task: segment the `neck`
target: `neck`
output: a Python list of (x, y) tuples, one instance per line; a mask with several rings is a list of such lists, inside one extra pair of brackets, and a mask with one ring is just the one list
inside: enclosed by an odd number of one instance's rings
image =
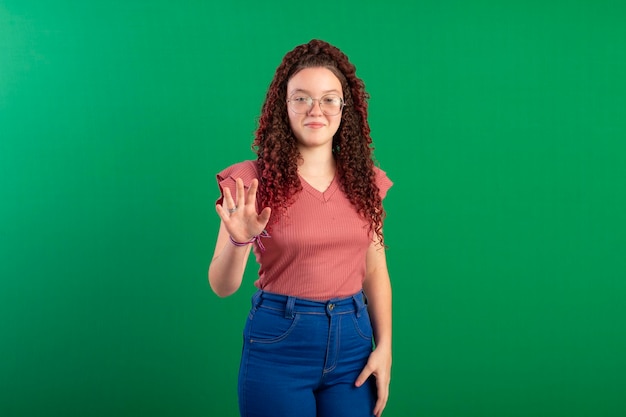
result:
[(302, 157), (298, 166), (298, 170), (301, 175), (310, 176), (334, 176), (336, 165), (336, 163), (332, 153), (325, 149), (300, 149), (300, 153)]

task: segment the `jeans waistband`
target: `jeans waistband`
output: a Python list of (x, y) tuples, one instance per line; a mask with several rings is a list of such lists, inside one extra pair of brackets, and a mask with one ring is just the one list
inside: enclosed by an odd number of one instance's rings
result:
[(252, 296), (252, 308), (256, 309), (260, 307), (272, 309), (285, 312), (285, 317), (291, 318), (295, 314), (326, 314), (331, 315), (351, 313), (356, 313), (359, 317), (361, 312), (366, 305), (366, 299), (362, 290), (351, 296), (331, 299), (327, 301), (318, 301), (284, 295), (259, 290)]

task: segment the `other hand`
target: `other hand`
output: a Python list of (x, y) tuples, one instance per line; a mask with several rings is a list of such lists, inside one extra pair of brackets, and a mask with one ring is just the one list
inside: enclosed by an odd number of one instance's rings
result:
[(377, 417), (381, 417), (383, 411), (385, 407), (389, 396), (389, 392), (391, 365), (391, 353), (389, 349), (377, 348), (370, 355), (366, 365), (354, 384), (359, 388), (371, 375), (375, 376), (377, 392), (377, 400), (373, 412)]

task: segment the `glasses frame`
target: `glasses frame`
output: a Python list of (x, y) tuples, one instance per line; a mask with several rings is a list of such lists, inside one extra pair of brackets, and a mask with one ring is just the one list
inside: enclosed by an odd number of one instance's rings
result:
[[(306, 114), (310, 112), (313, 108), (314, 102), (317, 101), (321, 111), (324, 115), (329, 116), (335, 116), (341, 114), (343, 109), (346, 105), (343, 98), (336, 94), (328, 94), (324, 95), (319, 98), (313, 98), (309, 96), (302, 94), (296, 93), (291, 96), (287, 101), (287, 105), (291, 111), (297, 114)], [(341, 103), (340, 107), (338, 112), (334, 114), (327, 113), (324, 108), (321, 100), (329, 96), (334, 96), (339, 98)], [(308, 109), (304, 112), (298, 112), (288, 103), (292, 103), (295, 96), (303, 96), (308, 98)]]

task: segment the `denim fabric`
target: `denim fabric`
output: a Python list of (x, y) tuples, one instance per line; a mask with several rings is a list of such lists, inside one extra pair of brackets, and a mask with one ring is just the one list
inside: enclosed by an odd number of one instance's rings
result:
[(356, 389), (354, 382), (364, 367), (372, 350), (372, 328), (362, 292), (350, 297), (321, 302), (300, 299), (266, 292), (259, 290), (252, 298), (252, 306), (244, 330), (244, 342), (239, 377), (239, 406), (242, 417), (371, 417), (376, 400), (375, 381), (371, 378), (362, 386)]

